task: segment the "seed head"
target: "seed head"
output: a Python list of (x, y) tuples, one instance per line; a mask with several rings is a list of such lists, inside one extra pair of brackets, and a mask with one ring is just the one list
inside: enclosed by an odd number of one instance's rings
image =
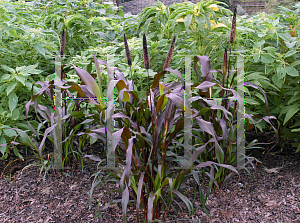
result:
[(65, 48), (65, 33), (64, 28), (62, 32), (61, 47), (61, 51), (60, 49), (61, 58), (64, 54)]
[(176, 37), (175, 35), (172, 41), (171, 46), (168, 53), (164, 66), (163, 70), (167, 69), (170, 65), (172, 56), (174, 49)]
[(232, 21), (232, 24), (230, 38), (230, 43), (233, 44), (235, 38), (236, 24), (236, 18), (237, 10), (235, 7)]
[(124, 33), (123, 37), (124, 35), (124, 41), (125, 53), (127, 61), (127, 63), (130, 67), (132, 65), (132, 61), (128, 45), (127, 40), (125, 33)]
[(147, 45), (146, 36), (144, 33), (143, 38), (143, 49), (144, 61), (144, 65), (146, 70), (150, 69), (150, 65), (148, 52)]

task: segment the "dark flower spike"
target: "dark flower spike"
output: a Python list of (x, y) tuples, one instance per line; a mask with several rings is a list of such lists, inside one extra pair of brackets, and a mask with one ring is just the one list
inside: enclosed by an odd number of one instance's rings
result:
[(235, 7), (234, 11), (232, 23), (230, 38), (230, 43), (233, 44), (235, 38), (236, 24), (236, 18), (237, 10)]
[(176, 37), (175, 35), (172, 41), (171, 46), (168, 53), (164, 66), (163, 70), (166, 70), (170, 65), (172, 56), (174, 49)]
[(227, 74), (228, 64), (228, 59), (227, 50), (225, 47), (225, 50), (223, 58), (223, 64), (222, 68), (223, 76), (225, 76), (226, 78)]
[(144, 65), (146, 70), (150, 69), (150, 65), (148, 52), (147, 45), (146, 35), (144, 33), (143, 38), (143, 49), (144, 61)]
[(64, 54), (65, 48), (65, 33), (64, 28), (62, 32), (61, 47), (61, 51), (60, 49), (61, 58)]
[[(65, 33), (64, 28), (62, 32), (61, 47), (60, 52), (61, 58), (63, 57), (65, 49)], [(61, 79), (64, 80), (65, 80), (65, 73), (62, 65), (61, 70)]]
[(127, 62), (127, 63), (131, 68), (132, 62), (132, 61), (128, 45), (127, 40), (125, 33), (124, 33), (123, 37), (124, 35), (124, 43), (125, 51)]

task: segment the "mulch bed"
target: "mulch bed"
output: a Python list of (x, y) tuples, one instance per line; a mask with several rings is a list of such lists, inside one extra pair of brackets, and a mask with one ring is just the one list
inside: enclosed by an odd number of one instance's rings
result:
[[(265, 156), (260, 148), (250, 152), (259, 160), (263, 160), (262, 164), (255, 162), (255, 169), (249, 166), (252, 181), (246, 171), (241, 171), (239, 179), (237, 175), (229, 179), (229, 180), (220, 191), (216, 191), (210, 194), (206, 204), (211, 216), (210, 221), (204, 212), (198, 197), (198, 191), (197, 184), (192, 180), (184, 184), (186, 195), (193, 203), (195, 211), (189, 220), (188, 211), (184, 204), (181, 200), (177, 200), (182, 209), (177, 206), (180, 216), (169, 217), (168, 222), (296, 222), (300, 223), (300, 153), (296, 153), (289, 140), (283, 149), (276, 147)], [(83, 171), (79, 170), (71, 177), (51, 172), (43, 179), (44, 170), (40, 175), (40, 167), (30, 167), (21, 171), (25, 164), (16, 161), (11, 167), (7, 168), (0, 182), (0, 222), (108, 222), (122, 222), (122, 209), (120, 204), (113, 205), (102, 213), (102, 218), (93, 219), (99, 199), (107, 192), (116, 188), (117, 184), (107, 183), (96, 189), (93, 196), (91, 209), (89, 205), (88, 192), (91, 186), (90, 176), (95, 170), (95, 166), (87, 166)], [(103, 197), (99, 203), (100, 207), (115, 199), (121, 199), (121, 194), (114, 193)], [(266, 132), (257, 136), (248, 133), (247, 138), (257, 137), (261, 142), (269, 142), (273, 139)], [(127, 222), (136, 222), (134, 208), (130, 207), (127, 216)], [(8, 161), (0, 161), (0, 175), (3, 170)], [(9, 171), (15, 171), (10, 178)], [(194, 191), (197, 191), (197, 196), (194, 198)], [(86, 166), (90, 161), (86, 160)], [(175, 212), (169, 211), (175, 216)], [(206, 183), (205, 178), (202, 183)]]

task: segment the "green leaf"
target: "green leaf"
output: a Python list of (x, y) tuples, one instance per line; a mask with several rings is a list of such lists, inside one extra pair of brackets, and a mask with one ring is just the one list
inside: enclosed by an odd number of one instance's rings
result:
[(12, 91), (13, 91), (17, 84), (17, 83), (18, 82), (14, 81), (10, 83), (7, 88), (7, 94), (8, 96), (11, 92)]
[(22, 86), (25, 86), (25, 77), (23, 76), (16, 76), (15, 78), (20, 82), (24, 85)]
[(10, 74), (4, 74), (2, 77), (2, 81), (9, 79), (9, 80), (12, 79), (12, 75)]
[(15, 130), (11, 129), (4, 129), (3, 131), (6, 136), (9, 137), (17, 136), (17, 134)]
[(258, 62), (258, 61), (260, 57), (260, 55), (261, 54), (257, 53), (253, 55), (253, 58), (254, 62)]
[(45, 49), (40, 46), (39, 44), (35, 43), (33, 46), (37, 52), (44, 56), (45, 56)]
[(294, 61), (294, 62), (289, 65), (293, 67), (299, 65), (300, 64), (300, 60), (296, 61)]
[(263, 45), (265, 42), (265, 40), (261, 40), (260, 42), (255, 43), (255, 44), (259, 49), (262, 45), (263, 47)]
[(0, 94), (1, 94), (3, 90), (7, 88), (7, 84), (2, 84), (0, 87)]
[(283, 125), (285, 125), (287, 121), (289, 121), (292, 116), (299, 111), (299, 109), (298, 105), (292, 105), (294, 106), (290, 106), (286, 114)]
[(17, 32), (16, 34), (16, 30), (9, 30), (9, 33), (11, 36), (18, 37)]
[(19, 109), (14, 109), (12, 113), (11, 118), (13, 120), (17, 120), (19, 118), (20, 114), (20, 113)]
[(260, 105), (260, 103), (253, 99), (248, 97), (244, 97), (246, 98), (244, 99), (247, 104), (258, 105)]
[(291, 50), (287, 52), (284, 57), (285, 58), (289, 57), (297, 53), (297, 51), (293, 50)]
[(296, 41), (294, 42), (289, 43), (291, 42), (285, 42), (287, 47), (290, 49), (294, 48), (294, 47), (297, 42)]
[(296, 129), (292, 129), (291, 132), (300, 132), (300, 128)]
[(0, 65), (0, 67), (1, 67), (5, 70), (13, 74), (15, 73), (15, 70), (11, 68), (6, 66), (7, 65)]
[(295, 101), (299, 100), (300, 98), (300, 94), (298, 94), (294, 95), (288, 102), (288, 105)]
[(284, 79), (281, 79), (279, 75), (281, 75), (279, 73), (275, 73), (272, 77), (272, 80), (275, 85), (280, 88), (281, 88), (284, 81)]
[(272, 63), (274, 61), (273, 57), (269, 54), (265, 54), (261, 55), (261, 62), (264, 63)]
[(287, 74), (293, 77), (295, 77), (299, 76), (299, 72), (293, 67), (289, 66), (286, 66), (285, 71), (286, 69)]
[(300, 151), (300, 145), (299, 143), (297, 150), (294, 152), (297, 153)]
[(190, 14), (188, 15), (184, 18), (184, 22), (185, 26), (187, 32), (189, 32), (189, 29), (193, 15)]
[(23, 160), (24, 159), (22, 155), (20, 155), (18, 150), (17, 147), (14, 146), (13, 151), (14, 149), (14, 153), (15, 155)]
[(33, 149), (37, 151), (38, 151), (38, 149), (29, 137), (26, 132), (19, 129), (14, 128), (14, 130), (16, 130), (18, 134), (19, 134), (22, 139), (23, 137), (23, 139), (27, 145), (28, 146)]
[(286, 70), (281, 66), (282, 67), (278, 67), (276, 71), (277, 71), (277, 77), (280, 79), (284, 78), (286, 74)]
[[(27, 66), (17, 67), (16, 70), (24, 76), (24, 73), (27, 74), (27, 73), (30, 74), (39, 74), (43, 71), (41, 70), (35, 69), (38, 65), (39, 63), (36, 64)], [(26, 76), (28, 75), (25, 75)]]
[[(2, 144), (6, 144), (6, 140), (4, 136), (0, 136), (0, 145)], [(6, 146), (0, 146), (0, 153), (1, 151), (2, 155), (4, 155), (6, 150)]]
[(13, 92), (11, 92), (8, 97), (9, 99), (9, 108), (11, 112), (16, 108), (18, 102), (18, 98), (16, 94)]

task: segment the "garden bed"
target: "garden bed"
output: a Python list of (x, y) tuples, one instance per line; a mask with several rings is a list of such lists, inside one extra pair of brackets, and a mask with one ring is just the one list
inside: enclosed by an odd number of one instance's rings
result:
[[(182, 206), (182, 211), (178, 208), (180, 215), (181, 222), (300, 222), (300, 153), (295, 154), (295, 148), (291, 148), (289, 141), (281, 153), (281, 148), (276, 147), (265, 156), (261, 149), (255, 149), (250, 153), (259, 160), (263, 160), (261, 164), (255, 162), (256, 170), (249, 167), (252, 177), (252, 182), (246, 171), (242, 171), (240, 179), (236, 176), (232, 177), (224, 186), (222, 190), (211, 193), (206, 204), (211, 216), (211, 221), (204, 213), (198, 197), (197, 186), (192, 179), (184, 185), (188, 197), (193, 203), (195, 210), (192, 218), (188, 220), (188, 211), (182, 201), (178, 200), (178, 204)], [(8, 177), (3, 177), (1, 181), (0, 222), (6, 222), (119, 222), (123, 222), (121, 204), (112, 205), (102, 213), (102, 219), (98, 218), (93, 220), (99, 198), (106, 192), (115, 189), (116, 184), (105, 184), (94, 192), (91, 209), (89, 209), (88, 192), (91, 186), (89, 177), (95, 170), (93, 166), (89, 166), (82, 171), (76, 171), (72, 178), (64, 175), (52, 173), (45, 178), (45, 184), (43, 184), (43, 174), (40, 174), (40, 167), (30, 167), (24, 170), (21, 176), (21, 170), (16, 171), (8, 182)], [(120, 194), (115, 193), (104, 197), (100, 202), (101, 206), (114, 199), (122, 198)], [(134, 208), (129, 208), (127, 216), (128, 222), (136, 222)], [(258, 136), (261, 142), (267, 142), (272, 139), (265, 133)], [(89, 147), (89, 151), (95, 154), (100, 152), (99, 148)], [(179, 217), (169, 217), (169, 222), (179, 221)], [(253, 133), (246, 133), (249, 139), (255, 137)], [(201, 182), (204, 186), (207, 182), (207, 178)], [(169, 213), (175, 216), (174, 211)], [(197, 197), (195, 197), (194, 192), (197, 192)], [(89, 164), (86, 159), (85, 164)]]

